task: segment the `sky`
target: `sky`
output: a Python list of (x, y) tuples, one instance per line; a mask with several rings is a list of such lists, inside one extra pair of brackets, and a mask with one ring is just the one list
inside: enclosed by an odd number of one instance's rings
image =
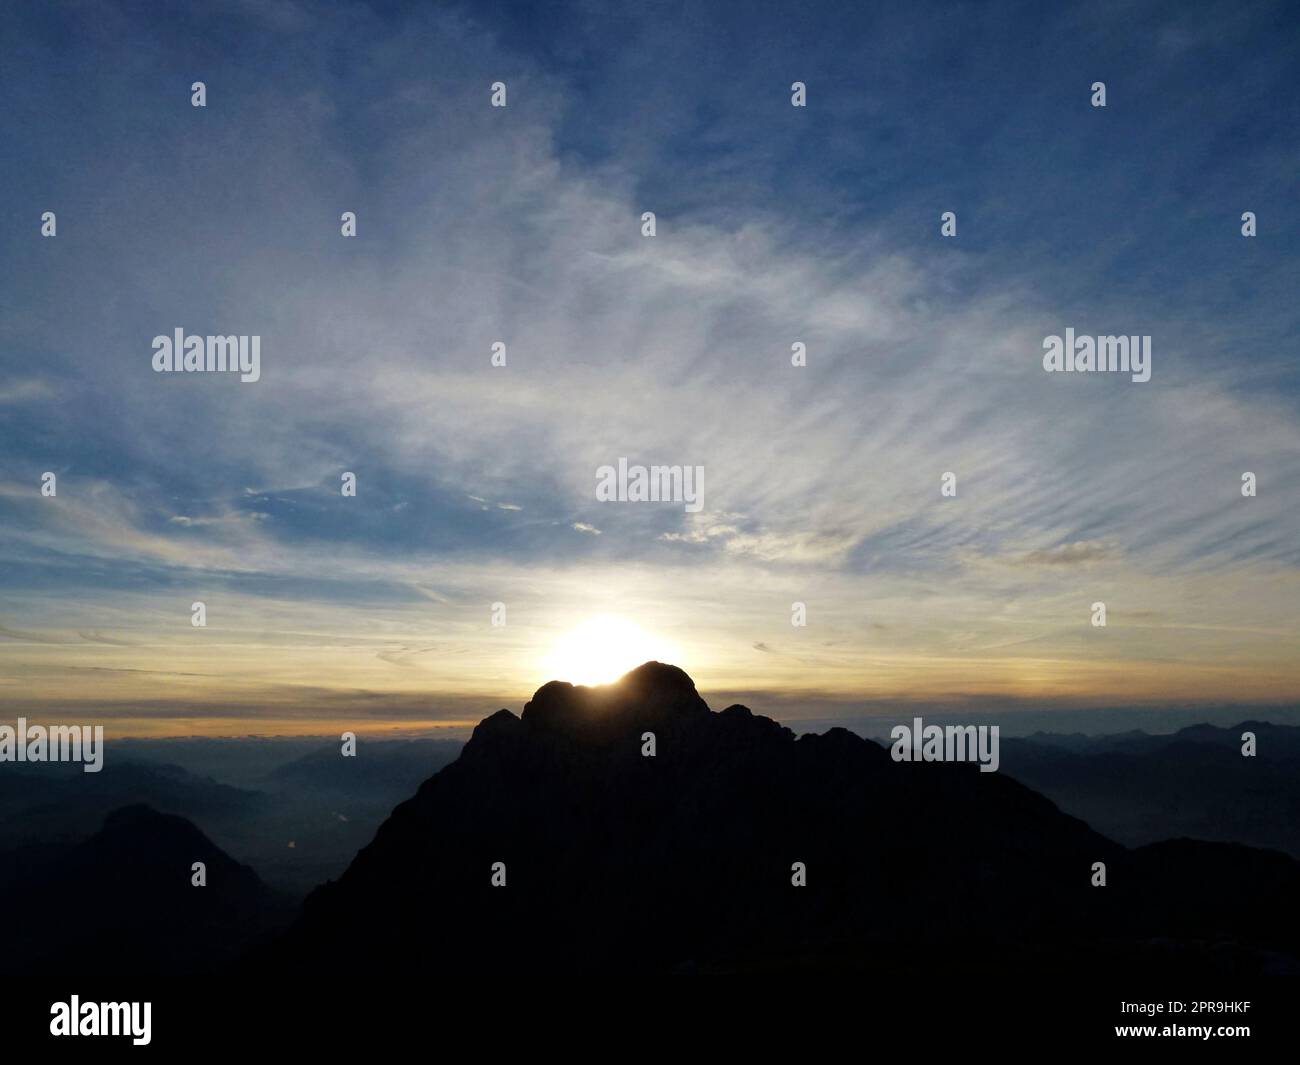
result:
[[(642, 652), (683, 666), (715, 708), (737, 699), (786, 719), (836, 723), (921, 705), (1071, 714), (1090, 708), (1300, 704), (1300, 189), (1300, 20), (1292, 4), (312, 4), (228, 0), (186, 10), (117, 2), (4, 6), (0, 33), (0, 716), (107, 721), (121, 734), (305, 732), (335, 727), (464, 729), (501, 705), (515, 709), (558, 670), (625, 668)], [(1152, 378), (1043, 372), (1043, 339), (1067, 330), (1152, 337)], [(153, 337), (174, 332), (261, 336), (261, 377), (153, 372)], [(597, 500), (597, 469), (618, 462), (704, 467), (704, 507)]]

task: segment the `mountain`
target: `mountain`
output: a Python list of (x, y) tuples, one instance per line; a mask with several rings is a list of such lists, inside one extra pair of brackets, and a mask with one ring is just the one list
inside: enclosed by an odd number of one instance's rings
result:
[(244, 820), (258, 815), (266, 805), (266, 796), (197, 776), (180, 767), (164, 763), (152, 764), (109, 758), (105, 771), (85, 774), (80, 763), (10, 763), (0, 775), (0, 850), (35, 841), (73, 843), (84, 839), (94, 832), (106, 809), (142, 804), (184, 817), (205, 821)]
[[(399, 805), (339, 880), (313, 891), (291, 932), (254, 960), (259, 969), (325, 976), (358, 971), (419, 980), (434, 960), (442, 972), (649, 972), (891, 967), (891, 971), (1051, 971), (1125, 967), (1235, 973), (1295, 967), (1300, 941), (1291, 901), (1300, 885), (1300, 865), (1280, 854), (1185, 841), (1129, 852), (1003, 773), (982, 774), (974, 764), (895, 763), (883, 747), (841, 729), (800, 736), (738, 704), (713, 713), (680, 668), (649, 662), (613, 685), (588, 689), (554, 681), (540, 688), (519, 717), (503, 709), (479, 724), (457, 760), (423, 783), (413, 798)], [(1090, 885), (1095, 862), (1106, 863), (1107, 887)], [(807, 886), (793, 886), (793, 863), (804, 863)], [(505, 886), (492, 886), (494, 863), (504, 863)], [(654, 733), (655, 755), (643, 755), (646, 733)]]
[(463, 744), (456, 740), (382, 740), (361, 737), (354, 757), (342, 757), (337, 741), (314, 749), (268, 772), (258, 783), (274, 800), (264, 815), (241, 826), (223, 826), (230, 838), (269, 880), (300, 897), (329, 877), (337, 877), (356, 854), (370, 840), (396, 804), (411, 796), (427, 777), (456, 758)]
[[(1001, 771), (1030, 786), (1123, 844), (1137, 846), (1179, 836), (1277, 849), (1300, 859), (1300, 728), (1245, 721), (1229, 729), (1199, 724), (1165, 736), (1139, 732), (1097, 737), (1035, 735), (1025, 739), (1001, 739)], [(1256, 736), (1256, 756), (1242, 757), (1242, 735), (1248, 731)]]
[(335, 743), (313, 750), (275, 768), (266, 777), (265, 786), (281, 789), (307, 789), (337, 791), (351, 796), (362, 792), (376, 800), (387, 799), (389, 807), (415, 790), (430, 773), (455, 760), (464, 744), (451, 740), (376, 740), (367, 738), (360, 741), (355, 757), (341, 757), (339, 744)]
[(1288, 760), (1300, 758), (1300, 726), (1280, 725), (1261, 721), (1247, 720), (1227, 727), (1201, 723), (1182, 728), (1172, 733), (1152, 734), (1141, 730), (1095, 735), (1037, 732), (1018, 742), (1028, 742), (1040, 746), (1055, 747), (1082, 754), (1114, 752), (1137, 754), (1157, 752), (1172, 746), (1188, 744), (1218, 748), (1230, 748), (1239, 755), (1244, 732), (1253, 732), (1257, 740), (1257, 756), (1264, 760)]
[[(0, 953), (0, 975), (85, 977), (216, 972), (287, 921), (293, 911), (288, 901), (266, 887), (252, 869), (233, 860), (185, 818), (164, 814), (142, 804), (110, 812), (99, 831), (75, 845), (30, 844), (0, 856), (0, 911), (25, 917), (8, 924), (5, 950)], [(206, 887), (191, 886), (192, 865), (197, 861), (206, 865)]]
[(103, 772), (85, 773), (79, 763), (9, 763), (0, 774), (0, 853), (32, 843), (61, 846), (79, 843), (98, 829), (104, 811), (138, 803), (194, 821), (223, 848), (243, 856), (275, 887), (301, 898), (325, 879), (338, 876), (399, 801), (409, 797), (430, 774), (455, 758), (463, 744), (457, 741), (418, 739), (373, 739), (363, 735), (353, 757), (343, 758), (336, 740), (243, 737), (236, 739), (119, 740), (110, 743)]

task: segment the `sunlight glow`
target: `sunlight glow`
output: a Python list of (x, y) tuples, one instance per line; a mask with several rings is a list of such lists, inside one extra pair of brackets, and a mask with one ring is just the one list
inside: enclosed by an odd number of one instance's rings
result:
[(561, 637), (543, 660), (542, 665), (546, 680), (561, 680), (576, 684), (591, 685), (609, 683), (616, 680), (630, 670), (652, 659), (676, 665), (680, 656), (674, 645), (650, 634), (631, 621), (617, 616), (605, 615), (589, 619)]

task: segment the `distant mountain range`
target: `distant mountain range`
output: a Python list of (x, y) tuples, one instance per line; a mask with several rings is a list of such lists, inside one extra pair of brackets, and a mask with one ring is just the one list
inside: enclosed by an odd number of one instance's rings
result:
[[(1107, 736), (1037, 734), (1025, 739), (1001, 739), (1002, 771), (1035, 789), (1111, 838), (1131, 846), (1179, 836), (1275, 848), (1300, 859), (1300, 728), (1247, 721), (1226, 729), (1201, 724), (1164, 736), (1136, 732)], [(1250, 731), (1256, 736), (1256, 756), (1242, 757), (1242, 735)]]
[(113, 759), (110, 770), (87, 775), (77, 763), (22, 763), (6, 765), (0, 775), (0, 851), (31, 842), (70, 843), (81, 841), (99, 828), (106, 810), (144, 803), (203, 823), (253, 819), (267, 802), (263, 795), (193, 775), (178, 766), (162, 763), (151, 764)]
[[(357, 758), (342, 758), (337, 741), (248, 739), (123, 741), (110, 746), (104, 771), (88, 775), (79, 766), (60, 763), (6, 764), (0, 772), (0, 864), (5, 852), (34, 843), (59, 847), (83, 841), (100, 827), (105, 811), (140, 803), (197, 822), (222, 847), (254, 865), (278, 889), (300, 897), (322, 881), (340, 874), (397, 803), (410, 796), (424, 779), (457, 756), (462, 745), (454, 741), (360, 739)], [(212, 778), (218, 774), (237, 782), (239, 787)]]

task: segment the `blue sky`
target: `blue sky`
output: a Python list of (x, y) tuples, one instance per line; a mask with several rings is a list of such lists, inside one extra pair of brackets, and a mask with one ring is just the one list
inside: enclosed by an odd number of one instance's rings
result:
[[(857, 699), (1027, 700), (1036, 705), (1296, 700), (1300, 475), (1297, 357), (1300, 20), (1288, 4), (655, 5), (313, 5), (227, 3), (160, 17), (151, 5), (87, 4), (11, 8), (1, 15), (0, 449), (0, 697), (16, 711), (71, 706), (138, 720), (310, 719), (328, 705), (400, 719), (467, 720), (544, 682), (548, 647), (594, 615), (626, 616), (676, 651), (706, 692), (750, 691), (820, 715)], [(150, 340), (175, 329), (262, 336), (262, 381), (152, 373)], [(1065, 329), (1153, 336), (1153, 380), (1042, 373), (1041, 340)], [(596, 502), (593, 471), (620, 458), (706, 467), (706, 511)], [(1104, 634), (1087, 624), (1094, 600), (1112, 610)], [(209, 629), (189, 625), (191, 600), (208, 603)], [(509, 107), (489, 107), (489, 85), (507, 82)], [(942, 472), (958, 473), (958, 498), (939, 498)], [(357, 499), (339, 497), (341, 472), (357, 472)], [(510, 607), (504, 630), (488, 626), (489, 603)], [(807, 629), (788, 624), (794, 600), (809, 604)], [(58, 473), (58, 498), (40, 498), (42, 472)], [(339, 214), (357, 212), (358, 237), (340, 237)], [(1240, 497), (1241, 471), (1258, 474), (1259, 496)], [(808, 344), (809, 366), (790, 367), (792, 341)], [(794, 80), (808, 84), (808, 107), (789, 106)], [(45, 210), (58, 213), (58, 237), (39, 236)], [(194, 80), (207, 83), (208, 107), (189, 106)], [(957, 212), (957, 238), (938, 235), (945, 210)], [(508, 344), (508, 367), (489, 366), (495, 340)], [(1258, 215), (1259, 236), (1240, 236), (1244, 210)], [(1097, 80), (1107, 83), (1107, 108), (1088, 105)], [(639, 233), (645, 210), (658, 216), (653, 240)]]

